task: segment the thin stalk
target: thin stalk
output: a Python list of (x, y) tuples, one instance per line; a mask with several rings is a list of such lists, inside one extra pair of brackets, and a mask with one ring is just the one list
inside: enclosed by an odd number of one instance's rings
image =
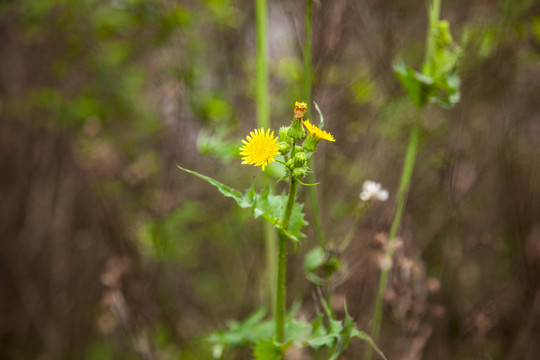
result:
[[(268, 84), (268, 60), (267, 27), (267, 5), (266, 0), (255, 0), (256, 44), (256, 101), (257, 123), (258, 127), (262, 127), (268, 129), (270, 126), (269, 105)], [(264, 222), (264, 236), (266, 259), (266, 272), (267, 279), (266, 283), (271, 285), (268, 287), (264, 285), (263, 289), (269, 289), (268, 299), (272, 303), (271, 309), (274, 309), (275, 304), (273, 304), (276, 294), (276, 287), (275, 289), (277, 268), (274, 260), (277, 255), (277, 235), (275, 230), (271, 223)]]
[(390, 231), (388, 244), (383, 268), (382, 268), (375, 305), (373, 317), (372, 332), (371, 336), (374, 340), (378, 339), (382, 316), (382, 310), (383, 294), (387, 284), (390, 267), (385, 265), (391, 263), (393, 252), (393, 244), (400, 225), (407, 197), (414, 168), (420, 135), (420, 121), (415, 121), (411, 130), (405, 157), (405, 161), (396, 200), (397, 204), (396, 212), (392, 224)]
[[(315, 230), (316, 238), (320, 247), (326, 248), (326, 241), (322, 225), (321, 213), (319, 203), (317, 190), (315, 186), (308, 186), (308, 194), (313, 218), (313, 222)], [(315, 177), (312, 172), (308, 175), (309, 183), (316, 183)], [(312, 170), (314, 170), (314, 161), (310, 159), (310, 163), (309, 165)]]
[[(312, 70), (312, 12), (313, 0), (306, 0), (305, 34), (304, 47), (304, 67), (303, 71), (304, 75), (303, 92), (303, 99), (309, 104), (306, 118), (310, 119), (311, 109)], [(324, 232), (322, 226), (322, 222), (318, 195), (316, 187), (308, 187), (308, 193), (316, 236), (319, 246), (326, 249), (326, 242)], [(316, 183), (314, 171), (308, 174), (309, 183)], [(311, 159), (309, 165), (312, 170), (314, 170), (314, 163)]]
[[(285, 323), (286, 301), (286, 267), (287, 245), (287, 237), (282, 233), (280, 233), (278, 239), (278, 261), (277, 284), (275, 319), (276, 331), (276, 341), (280, 343), (284, 343)], [(297, 179), (291, 178), (287, 204), (282, 221), (282, 227), (286, 230), (288, 229), (289, 223), (296, 197), (297, 189)]]
[(311, 58), (312, 48), (312, 8), (313, 0), (306, 0), (306, 8), (305, 29), (304, 52), (304, 71), (303, 96), (305, 100), (308, 104), (308, 109), (306, 115), (307, 118), (310, 118), (311, 110), (310, 112), (311, 100), (312, 74)]
[(350, 243), (353, 237), (357, 230), (358, 223), (369, 207), (368, 203), (363, 203), (356, 212), (356, 215), (353, 223), (340, 245), (338, 247), (338, 253), (342, 253), (346, 250)]
[[(391, 263), (394, 246), (394, 240), (400, 226), (414, 168), (420, 135), (420, 119), (416, 119), (412, 127), (409, 137), (409, 141), (406, 152), (404, 165), (396, 200), (397, 206), (395, 216), (389, 234), (389, 241), (385, 257), (384, 265), (381, 272), (372, 321), (372, 337), (376, 342), (379, 336), (382, 317), (382, 307), (384, 291), (386, 287), (391, 266), (386, 266)], [(422, 69), (425, 74), (431, 74), (432, 70), (432, 60), (434, 56), (437, 25), (440, 18), (441, 6), (441, 0), (432, 0), (428, 10), (429, 16), (429, 22), (426, 40), (426, 50), (424, 62)], [(371, 350), (368, 350), (365, 357), (366, 360), (371, 359)], [(423, 107), (419, 110), (422, 112)]]

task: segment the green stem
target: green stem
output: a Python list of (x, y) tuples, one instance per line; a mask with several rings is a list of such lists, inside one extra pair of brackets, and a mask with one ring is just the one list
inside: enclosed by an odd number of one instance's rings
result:
[(434, 56), (436, 44), (435, 45), (436, 37), (436, 33), (438, 30), (438, 23), (440, 18), (441, 6), (441, 0), (432, 0), (431, 4), (428, 11), (429, 13), (429, 21), (427, 34), (426, 41), (426, 49), (423, 68), (423, 73), (428, 75), (432, 75), (432, 60)]
[[(420, 119), (416, 119), (410, 132), (409, 141), (405, 157), (405, 161), (396, 200), (397, 206), (395, 216), (389, 234), (389, 241), (383, 264), (391, 264), (393, 252), (393, 245), (395, 237), (400, 226), (414, 168), (419, 140), (420, 134)], [(441, 11), (441, 0), (432, 0), (428, 10), (429, 14), (429, 26), (426, 38), (426, 50), (422, 73), (430, 75), (432, 71), (432, 61), (435, 50), (436, 33)], [(377, 295), (375, 303), (372, 321), (372, 337), (376, 342), (379, 336), (382, 317), (382, 311), (383, 295), (387, 284), (390, 268), (389, 266), (384, 266), (381, 271)], [(371, 350), (367, 351), (365, 358), (367, 360), (371, 359)]]
[(313, 0), (306, 0), (306, 8), (305, 31), (304, 54), (304, 74), (303, 93), (304, 101), (306, 101), (308, 105), (308, 109), (306, 115), (307, 118), (310, 118), (311, 97), (312, 77), (311, 57), (312, 47), (312, 6)]
[[(256, 100), (257, 122), (257, 127), (270, 128), (269, 106), (268, 85), (267, 21), (267, 5), (266, 0), (255, 0), (256, 44)], [(269, 291), (267, 295), (270, 302), (274, 302), (276, 291), (275, 287), (277, 270), (275, 262), (277, 237), (273, 225), (265, 221), (264, 226), (264, 237), (267, 268), (266, 272), (267, 279), (266, 283), (271, 286), (263, 286), (264, 292)], [(270, 308), (274, 309), (274, 303)]]
[(258, 126), (269, 128), (268, 79), (267, 31), (267, 5), (266, 0), (255, 0), (256, 34), (256, 96), (257, 118)]
[[(285, 323), (286, 297), (286, 288), (285, 284), (286, 276), (287, 237), (281, 232), (278, 239), (278, 261), (277, 284), (275, 319), (276, 331), (276, 341), (280, 343), (284, 343)], [(297, 180), (291, 177), (287, 206), (282, 220), (282, 224), (283, 229), (287, 230), (289, 225), (290, 219), (295, 201), (297, 190)]]
[(338, 253), (342, 253), (346, 250), (350, 243), (355, 233), (356, 233), (358, 224), (363, 215), (365, 214), (369, 207), (368, 203), (363, 203), (359, 208), (356, 213), (354, 221), (352, 225), (341, 243), (338, 247)]
[[(414, 123), (410, 132), (409, 141), (406, 152), (404, 166), (396, 199), (397, 207), (390, 231), (388, 244), (385, 256), (384, 264), (391, 264), (393, 252), (393, 243), (400, 225), (409, 189), (416, 158), (420, 135), (420, 122), (418, 118)], [(382, 310), (383, 296), (387, 283), (390, 266), (384, 266), (381, 272), (373, 316), (372, 331), (371, 337), (377, 342), (379, 335), (382, 317)], [(365, 359), (371, 359), (371, 351), (369, 351)]]

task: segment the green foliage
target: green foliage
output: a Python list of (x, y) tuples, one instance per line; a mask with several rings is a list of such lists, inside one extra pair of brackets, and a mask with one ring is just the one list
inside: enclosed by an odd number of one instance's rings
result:
[(197, 147), (200, 153), (204, 155), (212, 155), (226, 163), (239, 156), (239, 151), (237, 142), (224, 140), (227, 131), (222, 128), (218, 128), (217, 132), (212, 135), (202, 130), (199, 134), (197, 142)]
[(262, 193), (257, 193), (252, 185), (244, 194), (221, 183), (216, 180), (193, 171), (177, 166), (182, 170), (194, 175), (208, 182), (217, 188), (225, 197), (229, 197), (234, 199), (239, 207), (244, 208), (251, 208), (255, 218), (262, 217), (272, 224), (276, 228), (294, 242), (297, 243), (305, 236), (301, 231), (307, 223), (304, 218), (302, 204), (295, 203), (292, 212), (288, 229), (286, 231), (282, 226), (280, 218), (284, 212), (287, 202), (286, 194), (274, 195), (268, 186)]
[(430, 11), (430, 27), (427, 40), (428, 46), (426, 50), (426, 59), (422, 68), (422, 72), (418, 72), (407, 66), (401, 61), (394, 65), (394, 70), (397, 77), (405, 89), (408, 95), (416, 106), (421, 108), (429, 103), (433, 103), (443, 107), (451, 107), (459, 101), (460, 97), (460, 79), (457, 73), (457, 69), (458, 61), (462, 53), (461, 48), (453, 41), (450, 31), (449, 22), (438, 19), (438, 12), (433, 7)]
[(283, 346), (277, 343), (271, 339), (262, 340), (257, 343), (254, 348), (253, 354), (256, 360), (279, 360), (283, 359)]
[(240, 347), (252, 346), (262, 339), (270, 339), (274, 332), (274, 323), (270, 321), (263, 321), (267, 311), (263, 307), (254, 313), (243, 322), (241, 323), (234, 321), (228, 322), (226, 331), (219, 331), (208, 336), (207, 340), (214, 345), (214, 357), (219, 358), (225, 349), (234, 349)]
[(202, 221), (200, 214), (204, 209), (201, 204), (194, 202), (187, 202), (179, 209), (167, 215), (164, 219), (160, 220), (150, 221), (141, 227), (139, 237), (139, 244), (143, 253), (147, 255), (156, 257), (162, 260), (174, 260), (181, 261), (184, 266), (191, 267), (195, 265), (196, 258), (192, 255), (196, 247), (196, 238), (188, 236), (187, 225)]
[(321, 286), (327, 283), (331, 275), (341, 267), (341, 263), (337, 255), (333, 252), (324, 249), (320, 247), (316, 247), (307, 253), (304, 262), (304, 269), (307, 279), (315, 285)]
[(290, 312), (286, 319), (285, 330), (285, 339), (283, 343), (277, 343), (273, 338), (275, 323), (271, 320), (263, 320), (266, 313), (265, 309), (259, 309), (242, 323), (234, 322), (227, 323), (227, 330), (215, 332), (206, 339), (214, 345), (214, 358), (220, 358), (226, 349), (231, 350), (240, 347), (253, 346), (255, 359), (260, 360), (267, 360), (282, 359), (283, 353), (288, 347), (293, 346), (298, 348), (307, 347), (317, 350), (324, 348), (328, 349), (330, 354), (329, 360), (335, 360), (347, 349), (352, 339), (357, 338), (366, 342), (384, 359), (386, 359), (384, 355), (369, 336), (365, 333), (358, 330), (352, 317), (346, 311), (344, 320), (338, 320), (330, 309), (325, 300), (320, 298), (325, 313), (317, 313), (316, 317), (310, 322), (304, 320), (294, 319), (295, 309)]

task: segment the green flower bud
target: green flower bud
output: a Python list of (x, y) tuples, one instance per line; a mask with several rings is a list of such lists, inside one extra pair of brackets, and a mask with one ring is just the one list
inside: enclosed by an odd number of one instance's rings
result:
[(279, 131), (279, 138), (280, 142), (285, 142), (289, 144), (293, 144), (293, 140), (288, 134), (290, 127), (281, 127)]
[(295, 167), (299, 167), (303, 166), (307, 159), (307, 157), (305, 153), (303, 152), (299, 152), (298, 154), (297, 152), (294, 158), (294, 163)]
[(289, 159), (286, 163), (287, 168), (292, 169), (290, 170), (294, 169), (294, 161), (293, 159)]
[(320, 140), (319, 138), (310, 134), (307, 138), (303, 143), (302, 146), (306, 151), (310, 152), (314, 152)]
[(293, 171), (293, 176), (298, 179), (299, 179), (303, 178), (306, 174), (306, 172), (305, 168), (295, 168)]
[(279, 152), (283, 155), (285, 155), (289, 153), (290, 149), (290, 145), (286, 142), (283, 142), (283, 141), (279, 143)]
[(296, 139), (300, 139), (304, 138), (305, 134), (302, 124), (300, 120), (294, 119), (291, 126), (286, 134), (290, 137), (296, 140)]

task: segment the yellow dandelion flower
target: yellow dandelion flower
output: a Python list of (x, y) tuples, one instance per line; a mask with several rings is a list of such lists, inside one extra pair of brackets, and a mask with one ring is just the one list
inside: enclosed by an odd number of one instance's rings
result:
[(242, 139), (243, 146), (240, 147), (242, 159), (243, 160), (242, 164), (250, 164), (256, 166), (261, 166), (263, 171), (269, 163), (276, 161), (275, 158), (279, 151), (278, 137), (274, 137), (274, 132), (269, 130), (265, 132), (263, 128), (253, 130), (247, 137), (247, 141)]
[(304, 117), (307, 110), (307, 104), (304, 102), (295, 102), (294, 114), (294, 118), (296, 119), (300, 119)]
[(303, 122), (303, 123), (306, 128), (311, 135), (316, 137), (316, 138), (325, 140), (335, 142), (335, 140), (333, 136), (329, 133), (320, 129), (309, 122), (309, 120), (307, 120)]

